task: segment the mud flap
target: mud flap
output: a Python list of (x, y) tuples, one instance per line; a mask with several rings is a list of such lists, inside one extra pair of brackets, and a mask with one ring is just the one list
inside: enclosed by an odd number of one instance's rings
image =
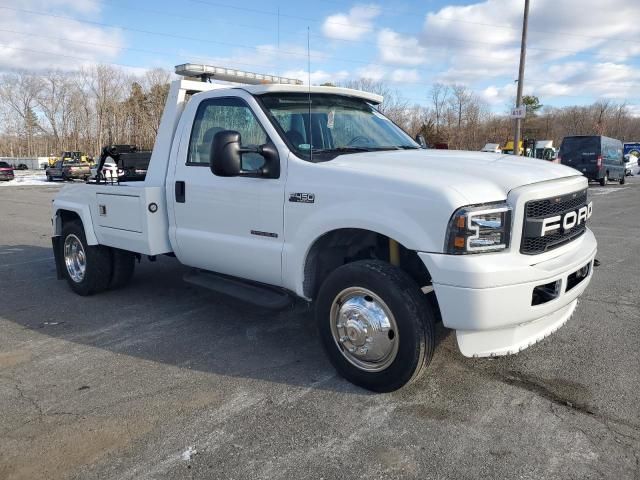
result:
[(56, 275), (58, 280), (64, 280), (63, 272), (64, 264), (63, 266), (62, 249), (62, 236), (52, 236), (52, 244), (53, 248), (54, 258), (56, 269)]

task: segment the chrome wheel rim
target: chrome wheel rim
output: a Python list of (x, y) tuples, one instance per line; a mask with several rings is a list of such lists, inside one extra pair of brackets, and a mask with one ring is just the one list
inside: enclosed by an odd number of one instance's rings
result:
[(377, 372), (386, 369), (395, 359), (398, 353), (399, 339), (397, 324), (392, 312), (383, 300), (373, 292), (363, 287), (350, 287), (340, 292), (333, 301), (330, 312), (330, 321), (332, 336), (339, 350), (348, 361), (359, 369), (370, 372)]
[(76, 235), (71, 234), (66, 237), (63, 248), (64, 252), (64, 259), (67, 271), (70, 277), (74, 282), (79, 283), (83, 281), (86, 269), (86, 255), (81, 241)]

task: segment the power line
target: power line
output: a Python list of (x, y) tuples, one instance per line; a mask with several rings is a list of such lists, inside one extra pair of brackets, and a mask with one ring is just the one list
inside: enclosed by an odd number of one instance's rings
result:
[[(57, 14), (40, 12), (3, 6), (0, 6), (0, 9), (5, 9), (23, 12), (29, 14), (62, 19), (110, 28), (114, 28), (149, 35), (208, 43), (237, 48), (242, 48), (262, 53), (265, 51), (259, 47), (234, 43), (173, 34), (165, 32), (158, 32), (93, 21), (89, 20), (82, 20)], [(311, 57), (318, 59), (322, 59), (326, 61), (335, 61), (344, 63), (357, 64), (369, 66), (377, 66), (385, 68), (402, 68), (400, 67), (391, 67), (387, 64), (356, 59), (343, 58), (320, 54), (316, 54)], [(283, 50), (278, 50), (277, 54), (303, 58), (307, 55), (303, 52), (298, 52)], [(474, 58), (485, 60), (492, 58), (492, 55), (475, 55), (455, 52), (455, 56)], [(447, 51), (442, 51), (438, 54), (443, 54)], [(241, 62), (235, 62), (238, 64), (244, 64)], [(131, 47), (120, 47), (124, 49)]]
[[(205, 0), (186, 0), (193, 3), (202, 4), (219, 8), (225, 8), (271, 16), (277, 16), (278, 12), (249, 7)], [(348, 27), (365, 28), (371, 27), (371, 24), (347, 23), (330, 21), (290, 14), (280, 13), (280, 16), (297, 20), (303, 20), (309, 22)], [(533, 32), (576, 37), (608, 41), (623, 42), (640, 43), (640, 40), (622, 39), (571, 33), (561, 31), (547, 30), (529, 30)], [(514, 30), (518, 31), (519, 27), (502, 24), (494, 24), (483, 22), (479, 22), (457, 18), (436, 18), (433, 16), (430, 18), (436, 21), (462, 23)], [(402, 16), (415, 19), (415, 15), (397, 13), (397, 16)], [(412, 36), (416, 33), (412, 32), (395, 31), (398, 33)], [(105, 0), (95, 0), (101, 3), (115, 5)], [(375, 8), (371, 6), (359, 5), (359, 7)], [(395, 9), (388, 9), (395, 11)], [(127, 6), (125, 8), (131, 8)]]
[[(92, 46), (134, 51), (156, 55), (166, 55), (168, 51), (152, 50), (133, 47), (125, 47), (120, 45), (108, 44), (78, 40), (74, 40), (62, 37), (58, 37), (4, 29), (0, 28), (0, 32), (11, 33), (11, 34), (28, 36), (52, 40), (56, 40), (64, 42), (80, 44)], [(189, 54), (188, 56), (179, 53), (175, 53), (176, 56), (189, 60), (194, 60), (210, 61), (210, 57), (202, 57)], [(234, 64), (254, 67), (269, 68), (273, 68), (273, 65), (269, 65), (253, 63), (247, 63), (230, 60)]]
[[(220, 8), (227, 8), (267, 15), (277, 15), (274, 12), (265, 10), (204, 0), (187, 0), (188, 2), (203, 4)], [(348, 23), (320, 20), (313, 18), (281, 13), (280, 15), (284, 17), (316, 23), (322, 23), (340, 26), (363, 28), (370, 28), (369, 24)], [(608, 41), (614, 41), (640, 43), (640, 40), (617, 39), (613, 38), (570, 33), (558, 31), (540, 30), (530, 30), (539, 33), (549, 33), (561, 35), (603, 40)], [(456, 18), (435, 18), (433, 15), (431, 18), (437, 21), (452, 21), (458, 23), (464, 23), (514, 30), (519, 30), (518, 28), (510, 25), (485, 23)], [(407, 14), (400, 15), (415, 18), (415, 15)]]
[[(145, 34), (201, 42), (248, 49), (262, 52), (261, 48), (253, 46), (227, 42), (223, 42), (209, 39), (172, 34), (165, 32), (158, 32), (88, 20), (81, 19), (50, 13), (39, 12), (23, 9), (1, 6), (0, 9), (5, 9), (23, 12), (29, 14), (64, 19), (81, 23), (85, 23), (110, 28), (115, 28)], [(330, 55), (314, 54), (313, 58), (366, 65), (389, 67), (388, 64), (372, 62), (361, 60), (336, 57)], [(456, 56), (473, 58), (477, 58), (485, 60), (492, 56), (482, 55), (477, 55), (455, 52)], [(296, 52), (284, 50), (278, 50), (278, 53), (291, 56), (303, 58), (306, 54), (302, 52)], [(469, 43), (477, 43), (460, 39), (456, 39), (448, 37), (442, 37), (439, 39), (458, 41)], [(563, 51), (556, 49), (546, 49), (533, 47), (529, 47), (529, 49), (557, 52)], [(369, 45), (395, 46), (391, 43), (369, 43)], [(566, 53), (584, 54), (587, 52), (581, 52), (565, 50)], [(404, 68), (397, 64), (395, 68)], [(188, 0), (199, 2), (205, 0)], [(488, 46), (492, 44), (485, 42)]]
[[(127, 47), (111, 44), (107, 44), (82, 40), (75, 40), (62, 37), (57, 37), (0, 28), (0, 32), (22, 35), (79, 44), (135, 51), (157, 55), (166, 55), (167, 51), (152, 50), (133, 47)], [(630, 83), (609, 82), (605, 83), (596, 83), (592, 85), (602, 87), (606, 86), (627, 87), (632, 88), (640, 86), (640, 83)], [(230, 63), (252, 67), (269, 68), (274, 68), (274, 66), (265, 64), (241, 62), (230, 59)], [(209, 57), (202, 57), (190, 55), (189, 57), (181, 54), (177, 54), (180, 58), (191, 59), (200, 59), (205, 61), (209, 61)], [(545, 86), (555, 82), (535, 81), (530, 81), (530, 85)], [(359, 63), (365, 63), (368, 65), (387, 67), (387, 65), (383, 64), (369, 62), (355, 61)], [(404, 84), (408, 84), (424, 85), (424, 82), (401, 82)], [(426, 67), (412, 69), (418, 72), (427, 72)], [(307, 54), (296, 52), (288, 52), (294, 55), (303, 57)], [(242, 48), (260, 49), (258, 47), (249, 47), (235, 44), (233, 45)], [(468, 55), (474, 58), (479, 58), (486, 59), (486, 56), (474, 56)], [(343, 62), (352, 62), (348, 59), (339, 59)], [(556, 83), (562, 84), (561, 81)]]
[[(198, 17), (190, 16), (152, 9), (142, 8), (129, 5), (124, 6), (108, 2), (104, 0), (97, 0), (98, 2), (119, 8), (168, 16), (172, 18), (180, 18), (210, 24), (208, 20)], [(371, 42), (359, 40), (333, 38), (331, 41), (343, 42), (367, 46), (383, 46), (392, 47), (402, 51), (412, 51), (414, 47), (404, 47), (402, 42)], [(474, 45), (485, 45), (495, 48), (496, 44), (489, 42), (475, 41), (452, 37), (424, 35), (420, 37), (425, 40), (455, 42)], [(548, 48), (531, 46), (528, 50), (558, 53), (563, 53), (593, 57), (600, 56), (595, 52), (582, 51), (554, 48)], [(264, 32), (264, 26), (259, 26), (225, 21), (221, 23)], [(247, 7), (229, 6), (227, 7), (241, 9), (259, 13), (276, 15), (279, 23), (279, 10), (275, 13)], [(278, 31), (298, 36), (306, 35), (306, 33), (289, 30), (283, 30), (278, 26)], [(487, 58), (484, 56), (474, 55), (457, 52), (456, 55), (474, 58)], [(630, 57), (622, 55), (608, 55), (608, 58), (626, 60)], [(404, 33), (392, 30), (394, 34), (409, 35), (414, 38), (415, 33)], [(324, 35), (311, 34), (311, 37), (327, 40)], [(89, 22), (71, 17), (61, 17), (80, 22)], [(203, 0), (187, 0), (200, 3), (212, 4)], [(113, 28), (129, 29), (130, 28), (112, 24)], [(419, 45), (418, 48), (435, 48), (430, 46)], [(21, 10), (27, 13), (33, 13), (29, 11)], [(256, 48), (246, 46), (242, 48)], [(512, 48), (518, 48), (515, 44)], [(371, 62), (360, 62), (364, 64)], [(39, 14), (43, 12), (34, 12)]]

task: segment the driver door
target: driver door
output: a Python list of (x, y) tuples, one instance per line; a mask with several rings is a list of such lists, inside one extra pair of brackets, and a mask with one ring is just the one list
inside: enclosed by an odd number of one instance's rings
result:
[(202, 100), (197, 109), (188, 142), (184, 136), (178, 152), (175, 175), (175, 194), (174, 201), (176, 256), (186, 265), (278, 286), (282, 285), (281, 261), (283, 244), (283, 209), (285, 180), (283, 174), (278, 178), (265, 178), (256, 172), (264, 163), (264, 158), (256, 153), (242, 154), (242, 169), (248, 173), (235, 177), (215, 176), (210, 169), (209, 157), (212, 141), (217, 132), (231, 129), (240, 133), (243, 145), (260, 145), (270, 141), (265, 130), (247, 102), (238, 97), (214, 97)]

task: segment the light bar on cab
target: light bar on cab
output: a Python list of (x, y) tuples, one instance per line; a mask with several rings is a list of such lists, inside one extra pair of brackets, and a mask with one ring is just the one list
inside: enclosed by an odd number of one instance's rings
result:
[(246, 84), (254, 84), (252, 85), (268, 84), (303, 85), (301, 80), (277, 76), (244, 71), (228, 68), (199, 64), (188, 63), (175, 66), (175, 74), (186, 77), (195, 77), (205, 81), (211, 79)]

